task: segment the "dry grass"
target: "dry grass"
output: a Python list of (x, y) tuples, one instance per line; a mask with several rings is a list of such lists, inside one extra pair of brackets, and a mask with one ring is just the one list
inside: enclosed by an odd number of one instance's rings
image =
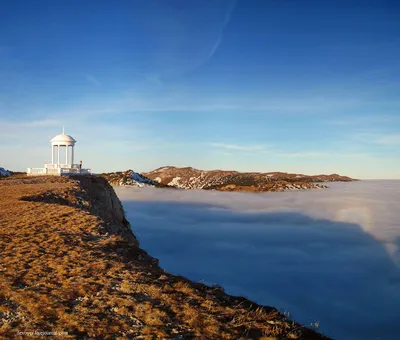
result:
[(286, 338), (303, 339), (324, 339), (320, 335), (289, 320), (272, 308), (259, 306), (245, 299), (228, 296), (221, 289), (204, 286), (167, 273), (158, 267), (155, 260), (137, 247), (123, 232), (119, 235), (109, 232), (121, 230), (126, 227), (120, 219), (104, 217), (112, 215), (104, 200), (92, 199), (91, 195), (108, 185), (105, 180), (89, 181), (84, 185), (76, 180), (53, 177), (37, 178), (11, 178), (0, 182), (0, 338), (13, 339), (25, 339), (29, 336), (17, 332), (67, 332), (63, 338), (136, 339), (282, 339)]

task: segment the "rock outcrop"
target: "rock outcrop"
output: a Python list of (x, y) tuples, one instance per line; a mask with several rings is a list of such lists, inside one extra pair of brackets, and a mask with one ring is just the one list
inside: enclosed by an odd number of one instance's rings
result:
[(9, 177), (11, 175), (10, 171), (7, 170), (2, 167), (0, 167), (0, 177)]
[(125, 186), (138, 187), (163, 187), (158, 182), (150, 179), (141, 174), (137, 173), (132, 170), (128, 170), (123, 172), (104, 173), (99, 176), (106, 178), (111, 185)]

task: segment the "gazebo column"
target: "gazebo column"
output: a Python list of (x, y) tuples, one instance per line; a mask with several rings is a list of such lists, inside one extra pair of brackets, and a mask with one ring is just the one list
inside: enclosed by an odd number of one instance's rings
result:
[(71, 168), (73, 166), (74, 162), (74, 145), (72, 145), (71, 156)]
[(57, 153), (58, 151), (57, 160), (57, 165), (61, 164), (60, 163), (60, 146), (58, 143), (57, 148)]
[(54, 146), (53, 144), (51, 148), (52, 150), (52, 164), (54, 164)]
[(64, 164), (68, 164), (68, 145), (66, 145), (66, 163)]

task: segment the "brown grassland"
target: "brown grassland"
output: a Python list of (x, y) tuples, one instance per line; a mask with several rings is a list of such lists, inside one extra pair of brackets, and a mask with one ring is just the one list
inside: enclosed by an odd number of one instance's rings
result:
[(130, 231), (129, 224), (123, 216), (122, 208), (112, 188), (105, 179), (96, 177), (76, 178), (52, 177), (13, 177), (0, 180), (0, 339), (16, 339), (39, 338), (18, 332), (65, 332), (62, 338), (71, 339), (287, 339), (328, 339), (323, 336), (290, 320), (273, 308), (258, 305), (244, 298), (229, 296), (219, 287), (209, 287), (166, 272), (159, 267), (157, 261), (138, 247), (138, 243)]

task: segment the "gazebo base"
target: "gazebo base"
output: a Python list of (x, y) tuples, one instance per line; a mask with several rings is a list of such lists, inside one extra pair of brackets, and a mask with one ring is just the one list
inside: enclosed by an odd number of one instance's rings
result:
[(67, 168), (28, 168), (27, 171), (27, 175), (30, 176), (40, 176), (44, 175), (44, 176), (48, 175), (53, 176), (59, 176), (80, 175), (90, 175), (91, 173), (91, 169), (68, 168)]

